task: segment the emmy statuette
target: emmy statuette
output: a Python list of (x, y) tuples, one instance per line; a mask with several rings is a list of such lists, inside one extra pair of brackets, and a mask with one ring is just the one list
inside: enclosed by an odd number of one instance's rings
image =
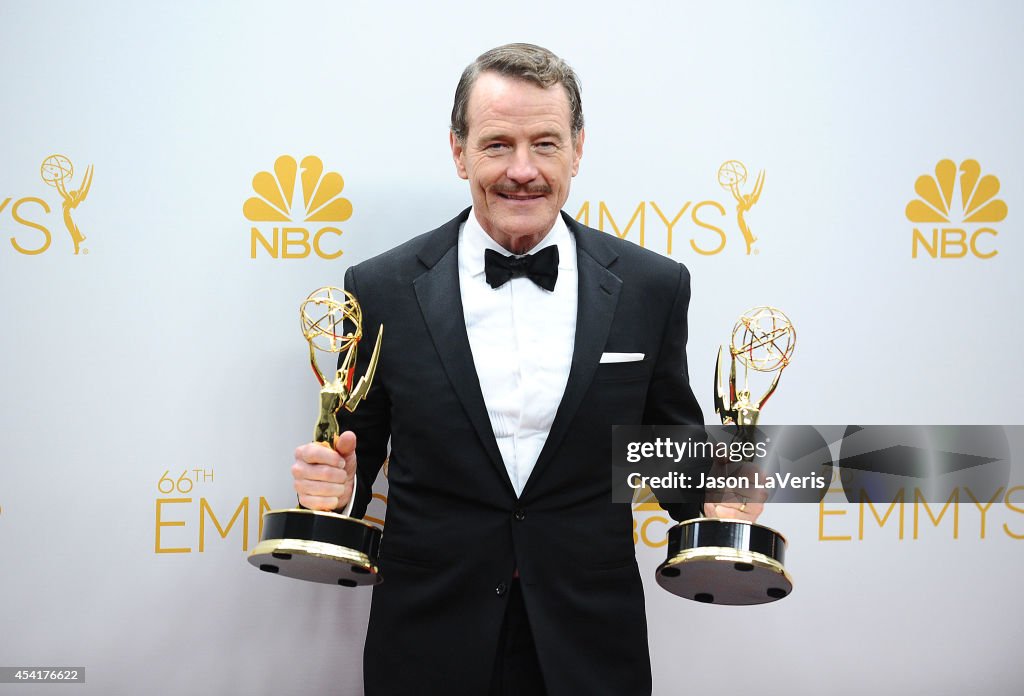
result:
[[(786, 540), (780, 533), (762, 525), (743, 520), (707, 518), (702, 517), (677, 524), (668, 531), (668, 559), (657, 568), (656, 578), (659, 585), (671, 593), (700, 602), (727, 605), (754, 605), (772, 602), (788, 596), (792, 590), (792, 578), (783, 566)], [(733, 330), (730, 348), (730, 363), (727, 395), (722, 377), (724, 347), (720, 349), (715, 369), (715, 407), (724, 425), (735, 425), (735, 440), (753, 443), (761, 410), (776, 388), (783, 369), (789, 364), (795, 345), (796, 336), (792, 323), (780, 310), (769, 307), (759, 307), (750, 310), (740, 317)], [(766, 373), (776, 373), (768, 389), (760, 399), (752, 399), (748, 382), (749, 370)], [(738, 391), (736, 382), (737, 360), (744, 366), (743, 386)]]
[[(248, 555), (249, 562), (263, 571), (304, 580), (351, 587), (381, 582), (377, 560), (382, 532), (379, 528), (362, 520), (340, 514), (298, 508), (273, 510), (265, 512), (260, 542)], [(353, 294), (335, 287), (323, 287), (311, 293), (299, 308), (302, 331), (309, 345), (310, 364), (321, 387), (319, 418), (314, 430), (314, 442), (331, 448), (340, 431), (337, 415), (341, 407), (353, 412), (368, 392), (378, 363), (384, 326), (379, 329), (374, 350), (364, 375), (354, 384), (358, 344), (362, 337), (362, 311)], [(344, 355), (332, 381), (327, 381), (316, 360), (316, 351)], [(349, 320), (354, 327), (352, 333), (344, 333), (344, 320)]]

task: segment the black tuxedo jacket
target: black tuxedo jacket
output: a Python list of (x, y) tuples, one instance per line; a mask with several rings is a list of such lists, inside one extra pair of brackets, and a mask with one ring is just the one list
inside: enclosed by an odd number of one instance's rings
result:
[[(703, 424), (703, 417), (689, 385), (685, 352), (690, 275), (681, 264), (565, 218), (577, 246), (579, 287), (575, 350), (566, 389), (542, 453), (520, 497), (514, 492), (493, 435), (475, 369), (462, 311), (457, 264), (457, 232), (468, 211), (444, 225), (348, 270), (345, 287), (361, 301), (365, 337), (356, 375), (363, 373), (379, 324), (385, 325), (380, 361), (371, 392), (355, 413), (342, 415), (342, 427), (356, 432), (359, 483), (353, 515), (363, 515), (391, 440), (386, 528), (379, 563), (384, 581), (374, 591), (363, 662), (366, 696), (426, 694), (480, 696), (487, 694), (510, 583), (517, 568), (549, 695), (650, 694), (651, 680), (643, 591), (635, 557), (630, 505), (611, 503), (611, 427), (615, 424)], [(644, 361), (600, 364), (602, 352), (644, 353)], [(672, 510), (676, 518), (700, 514), (695, 510)]]

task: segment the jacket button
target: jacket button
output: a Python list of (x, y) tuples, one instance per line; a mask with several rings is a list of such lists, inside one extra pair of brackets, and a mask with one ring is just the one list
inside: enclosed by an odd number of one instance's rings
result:
[(526, 511), (522, 509), (516, 509), (513, 515), (514, 520), (519, 521), (523, 521), (526, 516)]
[(495, 588), (495, 592), (497, 596), (503, 596), (507, 592), (508, 588), (506, 583), (503, 582), (498, 584)]

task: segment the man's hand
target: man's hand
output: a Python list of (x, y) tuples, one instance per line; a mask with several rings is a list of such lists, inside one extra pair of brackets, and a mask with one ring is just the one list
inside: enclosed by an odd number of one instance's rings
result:
[(314, 510), (329, 511), (342, 510), (347, 506), (352, 495), (356, 471), (356, 436), (352, 431), (346, 431), (335, 438), (334, 449), (318, 443), (307, 443), (295, 449), (295, 461), (291, 468), (299, 502), (303, 507)]
[(761, 470), (758, 466), (749, 462), (734, 463), (727, 460), (716, 460), (707, 476), (712, 477), (729, 477), (741, 482), (745, 479), (752, 485), (732, 488), (714, 489), (707, 489), (703, 511), (706, 517), (755, 521), (763, 511), (767, 494), (762, 488), (753, 488), (754, 473)]

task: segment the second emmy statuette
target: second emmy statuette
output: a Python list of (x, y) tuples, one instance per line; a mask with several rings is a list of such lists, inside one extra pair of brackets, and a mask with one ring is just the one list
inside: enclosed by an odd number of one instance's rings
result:
[[(709, 518), (702, 517), (677, 524), (668, 531), (668, 558), (657, 570), (657, 583), (674, 594), (701, 602), (728, 605), (752, 605), (772, 602), (788, 596), (792, 590), (792, 578), (783, 566), (786, 541), (783, 536), (771, 528), (744, 520)], [(796, 336), (792, 323), (780, 310), (769, 307), (757, 307), (743, 314), (734, 327), (731, 339), (728, 394), (723, 386), (723, 349), (719, 351), (715, 374), (715, 407), (724, 425), (735, 426), (734, 442), (754, 443), (761, 409), (776, 389), (783, 369), (788, 365), (795, 347)], [(758, 399), (751, 399), (748, 377), (750, 370), (776, 374), (765, 394)], [(737, 360), (744, 366), (743, 386), (739, 390), (736, 383)], [(742, 491), (737, 491), (739, 500), (743, 499)]]
[[(352, 587), (380, 582), (377, 558), (382, 534), (379, 528), (362, 520), (335, 513), (301, 509), (269, 510), (263, 517), (263, 528), (259, 544), (249, 554), (249, 562), (264, 571), (298, 579)], [(315, 427), (314, 441), (331, 448), (340, 431), (337, 415), (341, 407), (353, 412), (368, 392), (377, 367), (382, 340), (383, 326), (379, 328), (373, 353), (363, 376), (354, 384), (358, 345), (362, 337), (362, 311), (354, 295), (335, 287), (323, 287), (311, 293), (300, 307), (301, 331), (308, 342), (311, 367), (321, 386), (319, 418)], [(331, 354), (344, 354), (332, 381), (327, 381), (316, 360), (317, 350)], [(351, 333), (344, 333), (344, 323), (347, 319), (354, 327)]]

